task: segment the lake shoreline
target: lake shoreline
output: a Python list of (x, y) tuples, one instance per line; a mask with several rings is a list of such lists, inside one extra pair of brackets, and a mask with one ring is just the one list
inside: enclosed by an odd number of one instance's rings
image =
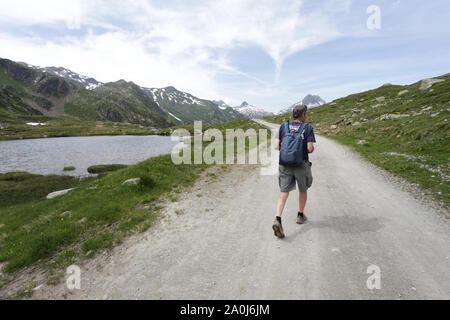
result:
[[(27, 172), (40, 175), (56, 175), (82, 177), (89, 176), (88, 168), (95, 165), (114, 164), (132, 165), (156, 156), (170, 154), (179, 142), (167, 136), (153, 135), (103, 135), (99, 136), (83, 136), (16, 140), (0, 141), (0, 173), (21, 172)], [(63, 170), (69, 167), (74, 167), (71, 171)]]

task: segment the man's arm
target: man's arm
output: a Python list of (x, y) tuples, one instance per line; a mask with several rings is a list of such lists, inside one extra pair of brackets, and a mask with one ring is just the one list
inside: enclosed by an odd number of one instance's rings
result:
[(310, 154), (312, 154), (313, 153), (315, 149), (314, 144), (313, 142), (309, 142), (307, 146), (308, 152)]
[(281, 142), (279, 139), (275, 139), (275, 143), (274, 148), (276, 150), (280, 150)]

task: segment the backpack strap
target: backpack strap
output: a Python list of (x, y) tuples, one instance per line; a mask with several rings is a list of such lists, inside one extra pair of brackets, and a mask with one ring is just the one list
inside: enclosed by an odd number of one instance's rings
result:
[(305, 130), (306, 126), (307, 128), (308, 123), (303, 123), (301, 127), (299, 128), (298, 133), (300, 135), (302, 135), (304, 130)]
[(285, 123), (285, 134), (288, 134), (290, 132), (289, 125), (289, 121)]
[[(304, 122), (297, 132), (300, 136), (301, 135), (303, 131), (304, 131), (308, 124), (308, 123), (305, 122), (305, 124)], [(285, 134), (289, 133), (290, 131), (290, 127), (289, 129), (290, 122), (286, 122), (285, 125)]]

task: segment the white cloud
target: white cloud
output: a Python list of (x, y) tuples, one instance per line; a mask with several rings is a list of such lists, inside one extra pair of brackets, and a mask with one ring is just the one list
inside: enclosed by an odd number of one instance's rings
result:
[[(0, 0), (0, 25), (19, 26), (40, 25), (57, 29), (60, 35), (64, 24), (77, 18), (73, 8), (82, 13), (80, 20), (85, 32), (75, 35), (69, 32), (63, 36), (30, 33), (30, 36), (18, 36), (10, 31), (0, 33), (0, 56), (40, 65), (60, 65), (97, 78), (101, 81), (112, 81), (124, 78), (145, 86), (158, 87), (172, 85), (201, 97), (212, 98), (227, 98), (236, 103), (241, 92), (227, 93), (219, 79), (221, 74), (227, 73), (242, 77), (254, 85), (262, 85), (261, 89), (276, 95), (277, 88), (273, 84), (274, 79), (278, 81), (284, 61), (292, 54), (342, 36), (335, 25), (332, 9), (338, 12), (349, 9), (351, 1), (328, 0), (315, 10), (305, 10), (302, 0), (257, 0), (245, 1), (235, 0), (215, 1), (157, 2), (141, 0), (120, 1), (116, 0), (70, 1), (43, 0), (39, 1), (13, 0)], [(229, 57), (229, 51), (243, 49), (259, 46), (274, 62), (272, 77), (263, 79), (239, 70)], [(327, 14), (322, 13), (321, 8), (326, 8)], [(98, 26), (103, 28), (102, 33), (97, 30)], [(251, 88), (247, 88), (250, 93), (255, 91)]]
[(81, 0), (66, 0), (62, 1), (58, 0), (41, 0), (37, 1), (23, 0), (16, 0), (12, 1), (6, 0), (0, 0), (0, 20), (13, 25), (28, 25), (51, 24), (65, 23), (69, 28), (74, 21), (79, 21), (81, 16)]

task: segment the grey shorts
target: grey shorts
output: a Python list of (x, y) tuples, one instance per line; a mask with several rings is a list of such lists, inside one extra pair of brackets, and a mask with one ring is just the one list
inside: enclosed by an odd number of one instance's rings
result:
[(279, 167), (279, 185), (282, 192), (290, 192), (296, 190), (296, 183), (301, 192), (306, 192), (312, 186), (313, 180), (312, 171), (311, 166), (313, 165), (309, 162), (304, 162), (301, 167), (289, 167), (281, 165)]

